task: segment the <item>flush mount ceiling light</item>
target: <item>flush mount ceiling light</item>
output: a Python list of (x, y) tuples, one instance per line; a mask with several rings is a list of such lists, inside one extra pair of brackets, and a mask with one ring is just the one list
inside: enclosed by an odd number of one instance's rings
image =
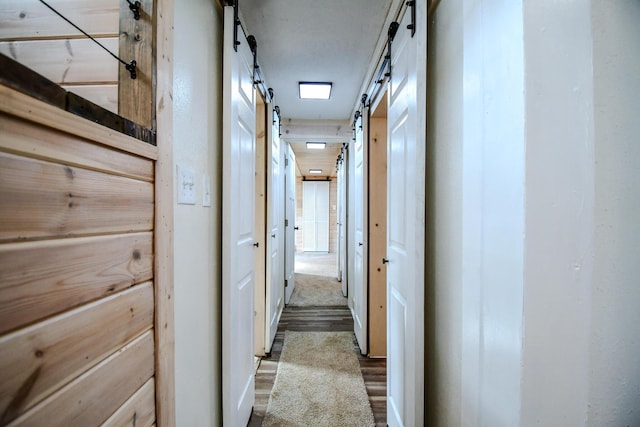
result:
[(312, 174), (320, 174), (322, 173), (322, 169), (309, 169), (309, 173)]
[(324, 142), (306, 142), (306, 145), (307, 149), (325, 149), (326, 145), (326, 143)]
[(332, 82), (299, 82), (299, 95), (301, 99), (319, 99), (328, 100), (330, 97), (332, 86)]

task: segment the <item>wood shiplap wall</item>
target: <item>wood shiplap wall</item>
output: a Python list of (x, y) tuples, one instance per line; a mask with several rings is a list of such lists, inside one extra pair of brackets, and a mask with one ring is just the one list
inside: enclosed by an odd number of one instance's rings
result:
[(154, 296), (154, 169), (158, 153), (156, 148), (0, 85), (0, 425), (125, 425), (148, 426), (155, 422), (155, 379), (156, 353), (154, 319), (156, 306)]
[[(12, 58), (68, 90), (99, 105), (112, 112), (118, 113), (118, 84), (120, 63), (37, 0), (1, 0), (0, 5), (0, 53)], [(48, 3), (118, 56), (119, 50), (120, 0), (50, 0)], [(149, 126), (149, 122), (142, 125)]]

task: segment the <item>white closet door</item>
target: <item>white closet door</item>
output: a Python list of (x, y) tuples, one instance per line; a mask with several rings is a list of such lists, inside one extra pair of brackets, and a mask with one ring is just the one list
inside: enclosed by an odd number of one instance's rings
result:
[(228, 426), (247, 425), (254, 401), (254, 297), (255, 275), (254, 267), (255, 145), (255, 91), (253, 85), (253, 56), (243, 35), (235, 52), (234, 48), (234, 7), (225, 7), (223, 90), (223, 204), (222, 281), (222, 327), (223, 425)]
[(295, 284), (295, 278), (294, 274), (295, 268), (295, 252), (296, 208), (296, 189), (295, 160), (295, 155), (292, 148), (287, 144), (284, 149), (286, 154), (285, 167), (286, 171), (285, 176), (285, 200), (285, 211), (286, 235), (285, 250), (286, 254), (285, 259), (285, 278), (287, 285), (285, 289), (285, 303), (288, 303), (292, 295)]
[[(413, 38), (407, 27), (411, 22), (409, 9), (404, 15), (392, 45), (391, 74), (388, 96), (388, 137), (387, 156), (388, 162), (387, 189), (388, 201), (387, 256), (388, 260), (387, 275), (387, 335), (387, 420), (389, 427), (424, 425), (424, 317), (425, 203), (426, 65), (426, 21), (420, 18)], [(416, 2), (416, 17), (426, 16), (425, 2)]]
[(329, 252), (329, 181), (303, 181), (303, 250), (306, 251)]

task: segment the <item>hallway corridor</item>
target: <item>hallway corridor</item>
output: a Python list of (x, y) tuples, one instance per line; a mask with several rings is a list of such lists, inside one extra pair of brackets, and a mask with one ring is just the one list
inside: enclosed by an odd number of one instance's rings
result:
[[(264, 419), (272, 390), (277, 373), (278, 365), (283, 347), (285, 331), (310, 332), (353, 332), (353, 319), (348, 306), (286, 306), (281, 317), (270, 357), (263, 358), (257, 370), (255, 379), (256, 395), (255, 406), (248, 427), (261, 426)], [(370, 359), (359, 354), (354, 336), (353, 341), (353, 351), (358, 357), (361, 371), (375, 420), (376, 426), (386, 426), (386, 359)]]

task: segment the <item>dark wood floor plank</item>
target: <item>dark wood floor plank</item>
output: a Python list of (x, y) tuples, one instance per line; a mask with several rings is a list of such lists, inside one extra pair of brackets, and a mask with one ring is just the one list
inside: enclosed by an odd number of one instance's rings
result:
[[(324, 331), (328, 332), (341, 331), (353, 331), (353, 321), (349, 308), (344, 306), (302, 307), (288, 307), (283, 311), (269, 357), (263, 358), (257, 370), (255, 379), (256, 389), (254, 410), (248, 425), (250, 427), (258, 427), (262, 425), (271, 392), (276, 376), (278, 364), (284, 341), (285, 331)], [(372, 359), (360, 354), (354, 337), (354, 351), (356, 352), (374, 416), (376, 426), (386, 426), (386, 359)]]

